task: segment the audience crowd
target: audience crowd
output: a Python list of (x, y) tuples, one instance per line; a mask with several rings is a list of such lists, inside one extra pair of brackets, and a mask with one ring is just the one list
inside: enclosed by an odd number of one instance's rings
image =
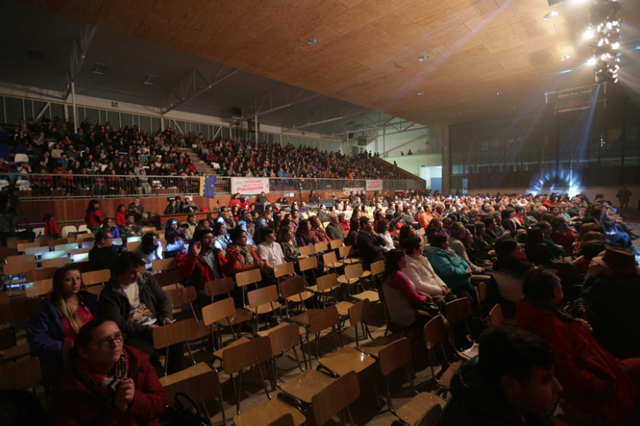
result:
[[(97, 241), (89, 256), (96, 269), (110, 269), (112, 277), (98, 301), (86, 292), (73, 265), (59, 269), (54, 280), (54, 291), (42, 304), (28, 324), (33, 351), (42, 361), (44, 386), (55, 386), (71, 398), (82, 382), (91, 381), (79, 417), (98, 403), (99, 381), (114, 375), (114, 365), (122, 358), (146, 378), (122, 386), (143, 387), (149, 395), (142, 404), (128, 392), (112, 390), (113, 406), (129, 416), (158, 415), (148, 404), (164, 401), (150, 375), (163, 372), (159, 352), (153, 347), (152, 330), (173, 322), (172, 307), (153, 274), (139, 272), (143, 266), (150, 271), (154, 260), (173, 256), (183, 284), (195, 287), (199, 309), (212, 302), (204, 287), (207, 282), (251, 270), (260, 270), (260, 287), (278, 284), (273, 267), (289, 261), (310, 286), (325, 273), (324, 255), (335, 251), (328, 245), (321, 253), (301, 254), (304, 248), (339, 240), (338, 246), (352, 246), (350, 255), (368, 270), (376, 263), (385, 263), (380, 286), (391, 326), (421, 327), (444, 311), (444, 304), (462, 298), (470, 299), (473, 312), (470, 333), (478, 339), (487, 312), (477, 298), (476, 287), (485, 282), (489, 301), (499, 304), (507, 321), (522, 330), (484, 335), (479, 357), (463, 365), (452, 381), (452, 397), (441, 424), (467, 424), (476, 409), (468, 394), (492, 387), (496, 391), (483, 400), (497, 410), (516, 402), (504, 377), (517, 377), (521, 384), (543, 372), (552, 379), (545, 399), (535, 401), (523, 394), (518, 406), (525, 414), (545, 418), (559, 397), (584, 413), (608, 420), (631, 414), (637, 407), (636, 398), (640, 393), (640, 276), (635, 256), (640, 254), (631, 242), (637, 238), (608, 200), (600, 194), (592, 201), (586, 196), (513, 194), (445, 196), (423, 190), (390, 196), (351, 193), (346, 199), (314, 209), (299, 201), (268, 204), (260, 214), (247, 200), (235, 195), (231, 203), (199, 221), (192, 213), (184, 223), (170, 218), (163, 226), (164, 234), (143, 233), (144, 208), (138, 199), (106, 218), (97, 200), (90, 203), (85, 218)], [(320, 162), (305, 161), (301, 150), (217, 141), (200, 144), (210, 161), (227, 161), (224, 152), (236, 149), (237, 166), (231, 159), (227, 171), (252, 173), (257, 166), (313, 176), (323, 173), (322, 161), (335, 165), (332, 176), (344, 176), (348, 172), (370, 173), (365, 167), (347, 165), (341, 156), (314, 154)], [(73, 364), (63, 373), (62, 346), (75, 339), (77, 350)], [(183, 347), (170, 347), (168, 372), (181, 371)], [(511, 370), (500, 367), (500, 347), (509, 349), (520, 367)], [(467, 349), (467, 331), (454, 328), (454, 350)], [(298, 261), (316, 255), (318, 268), (302, 271)], [(245, 306), (243, 291), (236, 286), (231, 293), (238, 310)], [(130, 253), (123, 248), (130, 237), (141, 237), (141, 244)], [(99, 360), (94, 347), (115, 349), (111, 358)], [(122, 238), (123, 246), (113, 246), (113, 238)], [(538, 359), (528, 358), (527, 351), (538, 355)], [(346, 257), (336, 248), (336, 259)], [(169, 206), (182, 209), (173, 199)]]

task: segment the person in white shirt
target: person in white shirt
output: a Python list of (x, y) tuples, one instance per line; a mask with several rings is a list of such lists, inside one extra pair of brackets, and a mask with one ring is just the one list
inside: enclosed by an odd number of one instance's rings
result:
[(404, 249), (407, 255), (407, 266), (401, 272), (405, 274), (417, 291), (426, 293), (432, 296), (436, 305), (453, 300), (456, 298), (445, 283), (435, 272), (427, 258), (422, 255), (423, 251), (422, 240), (418, 237), (412, 237), (404, 242)]
[(260, 229), (260, 234), (263, 242), (257, 246), (257, 253), (259, 257), (265, 261), (265, 268), (271, 272), (273, 272), (274, 266), (286, 263), (285, 260), (282, 248), (276, 241), (276, 236), (273, 228), (265, 227)]
[(384, 240), (385, 244), (382, 248), (386, 252), (395, 249), (395, 246), (391, 235), (389, 232), (389, 223), (386, 219), (382, 219), (378, 221), (376, 233)]

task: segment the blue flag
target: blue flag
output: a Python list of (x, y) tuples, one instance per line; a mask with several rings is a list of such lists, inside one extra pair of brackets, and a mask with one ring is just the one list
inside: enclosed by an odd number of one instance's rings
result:
[(215, 194), (216, 176), (208, 176), (200, 178), (200, 195), (209, 198), (214, 198)]

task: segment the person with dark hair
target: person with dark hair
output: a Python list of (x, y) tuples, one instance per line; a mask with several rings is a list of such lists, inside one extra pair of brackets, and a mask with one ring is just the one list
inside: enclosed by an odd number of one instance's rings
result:
[(299, 224), (296, 230), (296, 239), (299, 247), (306, 246), (314, 245), (318, 243), (315, 234), (313, 233), (311, 224), (309, 220), (302, 219)]
[(498, 237), (496, 230), (497, 225), (495, 218), (492, 214), (487, 214), (482, 217), (481, 221), (485, 226), (485, 231), (483, 235), (483, 240), (489, 244), (492, 248), (495, 243)]
[(160, 260), (164, 258), (162, 245), (159, 243), (157, 235), (155, 233), (149, 232), (142, 236), (141, 244), (136, 247), (132, 252), (141, 258), (145, 262), (147, 270), (151, 269), (153, 260)]
[(126, 247), (122, 246), (113, 246), (113, 238), (111, 233), (105, 230), (101, 230), (96, 233), (94, 245), (89, 252), (89, 262), (92, 270), (97, 270), (110, 269), (119, 254)]
[(405, 241), (416, 236), (417, 235), (413, 227), (409, 225), (402, 225), (399, 230), (398, 237), (398, 242), (400, 247), (403, 247)]
[[(101, 315), (117, 323), (119, 328), (127, 335), (126, 344), (134, 347), (146, 353), (151, 357), (151, 361), (159, 375), (163, 375), (164, 370), (159, 360), (162, 354), (154, 349), (152, 335), (154, 328), (171, 323), (173, 319), (171, 302), (154, 277), (148, 273), (141, 273), (139, 268), (145, 264), (143, 260), (133, 253), (125, 252), (117, 258), (111, 269), (111, 279), (101, 293), (99, 300), (99, 310)], [(183, 351), (182, 344), (170, 346), (168, 372), (170, 374), (182, 370), (183, 358)]]
[(569, 227), (564, 217), (558, 215), (551, 219), (550, 225), (552, 229), (552, 233), (550, 235), (550, 239), (558, 246), (562, 247), (566, 254), (571, 254), (573, 250), (573, 243), (577, 240), (574, 234)]
[(94, 234), (99, 231), (102, 224), (103, 220), (102, 214), (99, 208), (99, 201), (95, 200), (91, 200), (88, 205), (85, 215), (85, 222), (89, 230)]
[(265, 261), (265, 267), (272, 273), (274, 267), (285, 263), (285, 257), (281, 246), (276, 241), (276, 236), (274, 230), (268, 227), (260, 228), (260, 232), (262, 241), (258, 246), (257, 251), (258, 256)]
[(543, 242), (548, 245), (549, 248), (553, 254), (556, 258), (567, 254), (563, 248), (555, 243), (551, 238), (552, 232), (552, 228), (548, 221), (541, 220), (532, 226), (541, 230), (543, 235)]
[(464, 241), (466, 238), (467, 232), (466, 228), (462, 222), (454, 222), (450, 229), (450, 236), (448, 240), (449, 247), (468, 264), (474, 274), (481, 274), (485, 272), (485, 268), (480, 267), (472, 263), (469, 258), (465, 246)]
[(418, 237), (414, 237), (406, 240), (403, 247), (407, 256), (407, 266), (402, 271), (407, 277), (416, 290), (430, 295), (436, 304), (446, 301), (454, 300), (455, 298), (450, 290), (444, 282), (435, 272), (428, 260), (423, 254), (423, 247), (422, 240)]
[(389, 222), (383, 218), (378, 221), (377, 227), (376, 231), (380, 237), (384, 240), (385, 244), (382, 248), (386, 252), (395, 249), (394, 241), (389, 231)]
[(114, 220), (111, 218), (104, 218), (103, 222), (102, 227), (101, 229), (105, 231), (110, 232), (113, 238), (121, 238), (119, 229), (118, 227), (114, 225)]
[(524, 298), (516, 303), (516, 322), (519, 327), (544, 339), (554, 347), (557, 361), (557, 376), (564, 389), (560, 397), (579, 410), (596, 417), (612, 420), (624, 413), (631, 412), (635, 407), (635, 401), (640, 392), (640, 358), (634, 358), (618, 361), (592, 335), (592, 329), (588, 322), (567, 314), (558, 304), (564, 297), (561, 283), (554, 270), (536, 267), (525, 274), (523, 285)]
[(369, 218), (365, 216), (360, 218), (360, 231), (357, 238), (357, 245), (359, 253), (363, 260), (363, 266), (365, 269), (369, 269), (371, 264), (377, 261), (384, 259), (384, 251), (383, 247), (385, 243), (384, 239), (377, 234), (373, 229), (373, 225)]
[(240, 228), (235, 228), (230, 233), (231, 242), (227, 247), (225, 256), (227, 261), (223, 266), (224, 276), (235, 276), (238, 272), (242, 272), (258, 268), (263, 268), (266, 264), (258, 255), (256, 251), (251, 246), (247, 244), (247, 236), (246, 232)]
[(176, 204), (175, 198), (170, 198), (169, 203), (165, 209), (164, 212), (165, 215), (181, 213), (181, 208), (179, 208)]
[(359, 233), (358, 233), (360, 229), (360, 225), (359, 221), (355, 218), (350, 220), (348, 228), (348, 232), (345, 238), (344, 242), (345, 246), (351, 246), (354, 251), (354, 255), (357, 251), (357, 240)]
[(136, 349), (124, 344), (126, 337), (115, 322), (103, 318), (90, 321), (81, 328), (70, 356), (70, 362), (54, 390), (49, 423), (54, 426), (73, 425), (83, 426), (106, 425), (157, 425), (167, 403), (167, 398), (147, 355)]
[[(591, 311), (593, 315), (592, 323), (595, 338), (618, 359), (636, 358), (640, 356), (640, 311), (638, 307), (640, 303), (640, 270), (632, 252), (619, 248), (609, 247), (593, 259), (589, 268), (588, 275), (582, 287), (580, 297), (591, 304)], [(588, 243), (584, 243), (582, 248), (588, 247)]]
[(478, 356), (462, 364), (451, 381), (451, 396), (442, 414), (437, 426), (483, 426), (487, 425), (504, 426), (550, 426), (554, 424), (550, 417), (558, 401), (562, 387), (555, 376), (555, 363), (553, 347), (543, 340), (516, 328), (500, 326), (488, 329), (481, 335)]
[(448, 247), (448, 236), (441, 232), (431, 236), (429, 240), (430, 245), (424, 247), (424, 256), (426, 256), (435, 271), (453, 292), (457, 297), (468, 297), (475, 305), (475, 290), (470, 279), (472, 272), (469, 266), (464, 259), (460, 258), (455, 252)]
[(44, 298), (30, 317), (27, 329), (31, 351), (40, 359), (41, 379), (42, 385), (49, 388), (63, 371), (63, 347), (66, 342), (73, 342), (83, 324), (97, 316), (98, 307), (97, 298), (94, 294), (87, 292), (82, 282), (81, 274), (76, 264), (68, 264), (56, 270), (53, 279), (53, 287), (51, 293)]
[[(407, 257), (403, 250), (391, 250), (387, 255), (385, 262), (385, 270), (382, 275), (382, 288), (387, 306), (388, 311), (392, 321), (398, 325), (407, 327), (416, 324), (418, 312), (418, 307), (422, 306), (428, 302), (432, 302), (432, 297), (416, 290), (404, 273), (400, 272), (406, 267)], [(424, 316), (424, 321), (420, 321), (417, 325), (422, 327), (429, 317)]]
[(223, 255), (221, 250), (214, 245), (214, 236), (212, 231), (204, 229), (195, 232), (188, 251), (186, 254), (178, 255), (176, 258), (179, 273), (182, 278), (187, 280), (187, 285), (194, 286), (199, 294), (204, 294), (204, 287), (207, 282), (223, 278), (223, 267), (226, 263), (226, 259)]
[(534, 266), (526, 259), (526, 254), (522, 245), (512, 238), (507, 238), (500, 241), (495, 250), (496, 251), (497, 259), (493, 266), (493, 270), (496, 271), (507, 272), (521, 279), (527, 271)]
[(115, 215), (115, 222), (117, 227), (121, 228), (121, 227), (125, 226), (126, 222), (126, 210), (125, 205), (121, 204), (117, 207)]
[(140, 236), (142, 231), (141, 227), (135, 224), (135, 215), (132, 213), (127, 213), (126, 217), (126, 221), (125, 225), (121, 229), (121, 236), (124, 238), (132, 236)]

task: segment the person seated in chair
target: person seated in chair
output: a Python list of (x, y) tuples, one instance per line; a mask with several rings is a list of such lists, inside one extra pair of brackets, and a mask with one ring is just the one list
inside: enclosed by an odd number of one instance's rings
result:
[[(160, 362), (161, 353), (154, 348), (152, 333), (155, 328), (172, 323), (173, 319), (171, 302), (154, 277), (148, 273), (140, 273), (140, 267), (145, 265), (144, 261), (133, 253), (125, 252), (116, 259), (111, 270), (111, 279), (100, 294), (99, 303), (99, 309), (100, 315), (113, 320), (126, 335), (126, 344), (134, 347), (144, 352), (151, 357), (151, 362), (154, 366), (159, 376), (164, 375), (164, 369)], [(169, 358), (168, 373), (171, 374), (182, 370), (184, 353), (182, 344), (171, 345), (169, 352)]]
[(462, 364), (453, 377), (451, 383), (451, 396), (442, 414), (437, 426), (554, 426), (550, 416), (557, 404), (562, 387), (555, 376), (555, 363), (553, 347), (540, 338), (519, 329), (502, 326), (487, 329), (481, 337), (478, 356)]
[(591, 416), (612, 420), (623, 414), (630, 413), (637, 407), (636, 399), (640, 392), (640, 358), (631, 358), (620, 361), (613, 357), (592, 334), (592, 329), (589, 323), (583, 319), (576, 318), (566, 313), (558, 304), (564, 297), (561, 282), (553, 270), (536, 267), (525, 274), (523, 285), (524, 298), (516, 303), (516, 322), (519, 327), (544, 339), (552, 345), (556, 353), (557, 369), (557, 377), (564, 389), (561, 393), (562, 399), (577, 409)]
[(92, 270), (96, 270), (110, 269), (116, 259), (121, 251), (126, 249), (124, 246), (114, 246), (112, 234), (109, 231), (101, 230), (96, 233), (94, 247), (92, 247), (88, 254), (90, 267), (91, 266)]

